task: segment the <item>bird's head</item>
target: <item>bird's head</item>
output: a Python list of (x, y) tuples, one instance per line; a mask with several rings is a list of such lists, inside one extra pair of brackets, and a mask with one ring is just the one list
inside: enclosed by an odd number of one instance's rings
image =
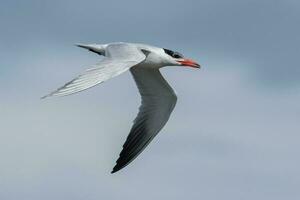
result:
[(184, 57), (181, 53), (177, 52), (167, 49), (163, 48), (164, 52), (166, 55), (168, 62), (171, 62), (168, 64), (171, 64), (175, 66), (183, 66), (196, 68), (200, 68), (200, 65), (196, 62), (191, 59), (187, 58)]

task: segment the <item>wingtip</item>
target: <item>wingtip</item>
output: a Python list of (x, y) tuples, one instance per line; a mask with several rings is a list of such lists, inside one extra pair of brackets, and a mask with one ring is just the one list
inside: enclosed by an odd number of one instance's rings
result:
[(89, 49), (90, 47), (91, 46), (86, 44), (80, 43), (76, 43), (75, 46), (82, 48)]
[(83, 49), (84, 45), (85, 44), (79, 43), (75, 43), (74, 45), (78, 47), (82, 47)]
[(111, 172), (111, 174), (113, 174), (117, 172), (121, 169), (118, 165), (119, 164), (116, 164)]
[(47, 98), (48, 97), (50, 96), (48, 95), (46, 95), (39, 98), (42, 100), (43, 100)]
[(51, 93), (41, 97), (39, 98), (42, 100), (53, 96), (53, 92)]

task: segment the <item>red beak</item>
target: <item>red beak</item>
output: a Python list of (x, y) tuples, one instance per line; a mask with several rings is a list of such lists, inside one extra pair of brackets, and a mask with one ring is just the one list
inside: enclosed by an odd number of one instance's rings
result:
[(192, 67), (195, 68), (200, 68), (201, 66), (196, 62), (190, 59), (184, 59), (177, 62), (181, 63), (181, 65), (186, 66)]

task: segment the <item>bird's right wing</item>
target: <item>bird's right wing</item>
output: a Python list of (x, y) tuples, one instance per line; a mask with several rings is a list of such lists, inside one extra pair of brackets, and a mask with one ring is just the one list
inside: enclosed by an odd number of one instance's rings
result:
[(105, 51), (106, 57), (99, 63), (93, 66), (82, 74), (77, 77), (56, 90), (47, 95), (41, 98), (53, 96), (64, 96), (76, 93), (85, 90), (103, 82), (122, 73), (126, 71), (130, 68), (142, 62), (146, 57), (144, 53), (133, 45), (128, 44), (124, 43), (117, 43), (115, 44), (111, 44), (107, 46)]
[(112, 172), (113, 173), (121, 169), (127, 165), (138, 156), (157, 134), (161, 130), (168, 120), (171, 113), (176, 104), (177, 98), (175, 93), (173, 90), (165, 80), (161, 74), (158, 69), (146, 69), (135, 67), (131, 68), (131, 72), (137, 85), (142, 98), (142, 104), (139, 109), (139, 112), (136, 118), (129, 134), (126, 141), (123, 146), (123, 150), (121, 151), (120, 156)]

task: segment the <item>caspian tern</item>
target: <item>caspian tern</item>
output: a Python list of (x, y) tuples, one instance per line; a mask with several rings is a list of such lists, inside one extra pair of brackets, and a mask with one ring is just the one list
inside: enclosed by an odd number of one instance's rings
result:
[(139, 155), (164, 126), (168, 120), (175, 106), (177, 99), (175, 92), (169, 85), (160, 73), (159, 69), (166, 66), (186, 66), (200, 69), (200, 65), (190, 59), (185, 58), (180, 53), (166, 49), (143, 44), (125, 43), (110, 43), (108, 44), (78, 44), (77, 46), (87, 49), (104, 57), (100, 62), (77, 77), (43, 98), (54, 96), (64, 96), (76, 93), (92, 87), (120, 74), (130, 69), (130, 71), (136, 83), (142, 99), (138, 114), (127, 138), (116, 164), (111, 173), (116, 172), (125, 167)]

